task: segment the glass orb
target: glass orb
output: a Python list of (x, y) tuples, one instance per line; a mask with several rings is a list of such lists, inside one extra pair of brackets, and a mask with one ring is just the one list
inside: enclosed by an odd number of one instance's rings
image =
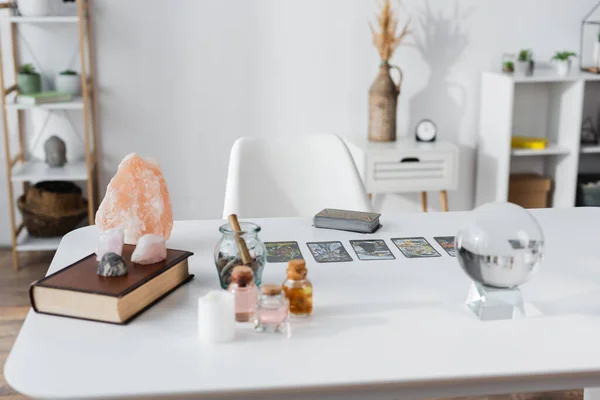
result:
[(530, 212), (515, 204), (498, 202), (486, 204), (474, 210), (471, 214), (466, 224), (461, 228), (456, 237), (455, 242), (458, 260), (463, 269), (472, 280), (486, 286), (498, 288), (514, 288), (526, 282), (537, 270), (543, 255), (544, 237), (541, 229), (537, 221)]

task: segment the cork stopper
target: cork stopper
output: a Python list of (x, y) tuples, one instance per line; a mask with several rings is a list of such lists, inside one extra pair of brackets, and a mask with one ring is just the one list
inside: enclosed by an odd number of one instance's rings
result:
[(307, 273), (306, 262), (302, 259), (297, 259), (295, 260), (291, 260), (288, 262), (287, 275), (288, 279), (293, 280), (301, 280), (306, 279)]
[(244, 265), (239, 265), (234, 267), (232, 271), (231, 278), (231, 282), (236, 283), (239, 287), (244, 287), (250, 284), (253, 280), (254, 274), (252, 268)]
[(282, 290), (282, 289), (279, 285), (271, 284), (263, 284), (261, 288), (261, 290), (263, 294), (272, 296), (281, 294)]

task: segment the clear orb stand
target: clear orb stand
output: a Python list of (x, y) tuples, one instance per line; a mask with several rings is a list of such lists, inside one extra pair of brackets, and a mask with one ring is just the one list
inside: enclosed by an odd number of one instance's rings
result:
[(525, 312), (523, 298), (520, 289), (516, 288), (510, 289), (485, 286), (479, 283), (472, 282), (466, 302), (467, 307), (481, 320), (487, 321), (494, 320), (509, 320), (523, 318), (525, 317)]

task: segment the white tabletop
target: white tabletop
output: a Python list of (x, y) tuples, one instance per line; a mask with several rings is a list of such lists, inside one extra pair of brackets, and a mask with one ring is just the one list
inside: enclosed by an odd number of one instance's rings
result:
[[(540, 314), (522, 320), (481, 322), (463, 304), (470, 284), (458, 264), (433, 241), (433, 236), (453, 235), (464, 221), (467, 213), (411, 214), (382, 218), (383, 229), (371, 236), (313, 228), (306, 219), (273, 219), (255, 220), (264, 228), (260, 235), (264, 241), (297, 240), (306, 259), (314, 289), (314, 314), (310, 320), (294, 324), (291, 337), (255, 333), (250, 326), (240, 324), (235, 343), (209, 346), (196, 340), (196, 298), (219, 286), (211, 252), (219, 237), (217, 228), (222, 221), (192, 221), (175, 223), (170, 247), (194, 251), (190, 266), (196, 277), (125, 327), (29, 313), (5, 366), (6, 381), (18, 391), (33, 397), (75, 398), (135, 396), (187, 396), (195, 398), (292, 399), (391, 399), (495, 393), (600, 386), (600, 298), (599, 209), (536, 210), (546, 237), (546, 258), (537, 276), (521, 287), (528, 308)], [(393, 261), (356, 261), (349, 263), (316, 264), (305, 244), (309, 241), (340, 240), (355, 260), (348, 239), (383, 238), (397, 258)], [(49, 269), (50, 274), (90, 253), (96, 244), (96, 229), (88, 226), (65, 236)], [(444, 256), (430, 259), (407, 259), (391, 244), (390, 237), (425, 236)], [(263, 281), (278, 283), (284, 279), (285, 264), (267, 264)]]
[(396, 141), (390, 142), (377, 142), (369, 141), (366, 136), (356, 136), (344, 137), (344, 140), (357, 146), (366, 151), (373, 151), (379, 153), (395, 153), (399, 151), (407, 151), (432, 152), (445, 151), (454, 151), (458, 148), (457, 145), (451, 142), (442, 140), (437, 140), (433, 142), (420, 142), (415, 140), (414, 135), (397, 137)]

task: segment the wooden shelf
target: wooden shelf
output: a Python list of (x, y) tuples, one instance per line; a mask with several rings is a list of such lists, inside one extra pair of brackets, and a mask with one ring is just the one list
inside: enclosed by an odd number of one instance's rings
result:
[(8, 18), (11, 23), (54, 23), (58, 24), (63, 23), (69, 23), (69, 24), (78, 22), (78, 16), (52, 16), (34, 17), (12, 16)]
[(550, 144), (544, 149), (511, 149), (511, 156), (533, 156), (556, 155), (567, 155), (572, 152), (568, 149), (560, 146), (556, 144)]
[(600, 153), (600, 146), (598, 145), (592, 145), (590, 146), (582, 145), (580, 149), (580, 153), (585, 154), (589, 154)]
[(20, 252), (29, 251), (35, 251), (56, 250), (58, 247), (62, 238), (62, 237), (43, 238), (39, 238), (29, 235), (26, 229), (23, 229), (17, 238), (17, 243), (16, 250)]
[(18, 164), (12, 169), (11, 182), (35, 182), (51, 180), (82, 181), (87, 181), (88, 177), (87, 170), (87, 166), (85, 161), (69, 162), (62, 167), (53, 168), (48, 166), (42, 161), (26, 161), (28, 162)]
[(36, 109), (59, 110), (83, 110), (83, 102), (81, 96), (68, 102), (50, 103), (37, 105), (21, 104), (16, 102), (16, 100), (10, 103), (6, 102), (6, 109), (14, 109), (19, 110)]

